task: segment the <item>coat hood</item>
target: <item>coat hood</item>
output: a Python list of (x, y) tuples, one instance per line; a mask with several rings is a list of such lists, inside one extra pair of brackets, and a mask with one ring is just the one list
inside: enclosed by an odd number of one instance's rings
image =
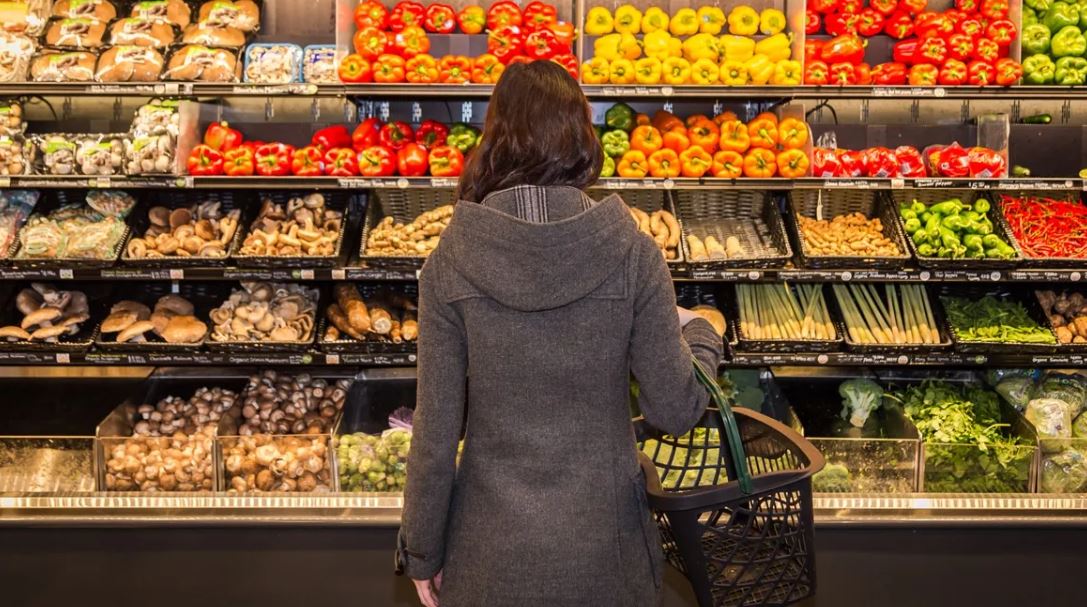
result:
[[(583, 298), (595, 290), (624, 263), (639, 234), (626, 205), (619, 196), (612, 194), (584, 211), (551, 223), (532, 223), (488, 205), (465, 202), (458, 203), (450, 224), (441, 239), (451, 265), (475, 288), (506, 307), (521, 311), (537, 311), (558, 308)], [(560, 197), (571, 194), (547, 188), (548, 195)], [(491, 196), (513, 196), (507, 190)]]

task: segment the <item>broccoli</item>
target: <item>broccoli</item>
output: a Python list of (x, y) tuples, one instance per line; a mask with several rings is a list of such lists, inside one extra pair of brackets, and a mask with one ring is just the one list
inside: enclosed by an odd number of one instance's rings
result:
[(847, 467), (841, 464), (833, 463), (828, 463), (824, 468), (812, 477), (813, 491), (821, 493), (837, 493), (850, 492), (852, 489), (851, 475)]
[(843, 408), (841, 414), (842, 419), (848, 420), (855, 427), (863, 427), (871, 412), (880, 406), (884, 393), (882, 388), (872, 380), (864, 379), (852, 379), (842, 383), (839, 388), (839, 393), (842, 397)]

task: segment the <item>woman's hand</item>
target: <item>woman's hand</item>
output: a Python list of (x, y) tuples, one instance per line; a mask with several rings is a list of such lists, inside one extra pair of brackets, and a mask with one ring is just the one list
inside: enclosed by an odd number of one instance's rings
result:
[(438, 599), (442, 576), (442, 572), (440, 570), (433, 579), (427, 580), (413, 580), (420, 600), (424, 607), (439, 607), (439, 603)]
[(701, 317), (694, 312), (684, 308), (677, 306), (677, 312), (679, 316), (680, 322), (681, 327), (685, 327), (688, 323), (696, 319)]

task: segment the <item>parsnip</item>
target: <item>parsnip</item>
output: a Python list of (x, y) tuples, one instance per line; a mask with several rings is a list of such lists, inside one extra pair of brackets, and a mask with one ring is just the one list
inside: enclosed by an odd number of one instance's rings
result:
[(370, 314), (355, 285), (347, 283), (341, 283), (335, 287), (335, 298), (353, 330), (360, 334), (370, 331), (372, 320)]

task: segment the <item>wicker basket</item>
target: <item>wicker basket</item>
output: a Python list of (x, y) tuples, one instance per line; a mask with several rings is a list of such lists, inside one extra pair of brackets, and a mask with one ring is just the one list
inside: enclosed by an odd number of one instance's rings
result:
[(1017, 248), (1022, 259), (1019, 266), (1025, 268), (1060, 269), (1079, 269), (1087, 265), (1087, 259), (1070, 257), (1035, 257), (1028, 254), (1010, 229), (1002, 202), (1001, 197), (1005, 195), (1021, 197), (1040, 197), (1078, 203), (1082, 203), (1081, 192), (1069, 190), (1061, 191), (1045, 191), (1023, 190), (1011, 191), (992, 191), (991, 200), (994, 209), (998, 209), (1001, 219), (1008, 228), (1008, 236), (1013, 247)]
[[(774, 198), (766, 192), (747, 190), (685, 190), (671, 192), (682, 228), (684, 256), (693, 270), (721, 270), (741, 268), (764, 269), (780, 268), (790, 261), (792, 254), (779, 208)], [(701, 238), (713, 236), (723, 244), (730, 235), (738, 238), (745, 254), (736, 258), (692, 261), (686, 238), (689, 234)]]
[(836, 293), (831, 287), (831, 300), (829, 304), (834, 315), (843, 319), (840, 329), (847, 350), (859, 353), (885, 355), (921, 354), (950, 348), (953, 343), (942, 308), (926, 289), (922, 286), (924, 293), (932, 310), (934, 322), (940, 337), (940, 342), (936, 344), (922, 344), (918, 343), (904, 344), (864, 344), (853, 341), (846, 325), (844, 315)]
[[(246, 220), (246, 210), (252, 207), (253, 199), (245, 193), (227, 190), (211, 192), (196, 190), (171, 190), (156, 194), (154, 201), (140, 207), (134, 214), (132, 234), (125, 241), (120, 260), (125, 265), (144, 268), (167, 269), (185, 267), (220, 267), (226, 265), (229, 255), (240, 239)], [(128, 243), (134, 238), (143, 237), (150, 225), (148, 211), (155, 206), (163, 206), (171, 210), (191, 207), (197, 203), (220, 201), (223, 214), (240, 208), (239, 224), (233, 238), (224, 248), (227, 254), (222, 257), (207, 257), (174, 255), (154, 258), (133, 258), (128, 255)]]
[(386, 217), (392, 216), (397, 223), (410, 223), (421, 214), (441, 206), (454, 203), (455, 199), (454, 189), (423, 188), (421, 189), (387, 190), (376, 190), (369, 194), (366, 218), (363, 228), (360, 249), (360, 260), (369, 267), (396, 270), (405, 269), (420, 269), (426, 260), (426, 256), (404, 256), (370, 255), (366, 250), (370, 230)]
[[(815, 269), (845, 269), (858, 268), (896, 270), (902, 268), (910, 259), (908, 246), (898, 220), (895, 207), (877, 193), (865, 190), (845, 189), (827, 189), (823, 190), (795, 190), (789, 193), (790, 208), (789, 221), (796, 236), (798, 256), (801, 264), (805, 267)], [(799, 224), (799, 216), (829, 220), (839, 216), (859, 212), (869, 219), (878, 218), (882, 225), (882, 234), (898, 248), (899, 256), (831, 256), (810, 254), (806, 240)]]
[(843, 329), (835, 314), (835, 307), (832, 294), (827, 285), (822, 285), (823, 295), (835, 334), (834, 339), (830, 340), (804, 339), (753, 339), (745, 335), (741, 329), (739, 309), (739, 298), (738, 293), (734, 292), (734, 299), (729, 302), (728, 315), (731, 320), (733, 334), (736, 336), (737, 348), (745, 352), (762, 353), (822, 353), (840, 350), (843, 343)]

